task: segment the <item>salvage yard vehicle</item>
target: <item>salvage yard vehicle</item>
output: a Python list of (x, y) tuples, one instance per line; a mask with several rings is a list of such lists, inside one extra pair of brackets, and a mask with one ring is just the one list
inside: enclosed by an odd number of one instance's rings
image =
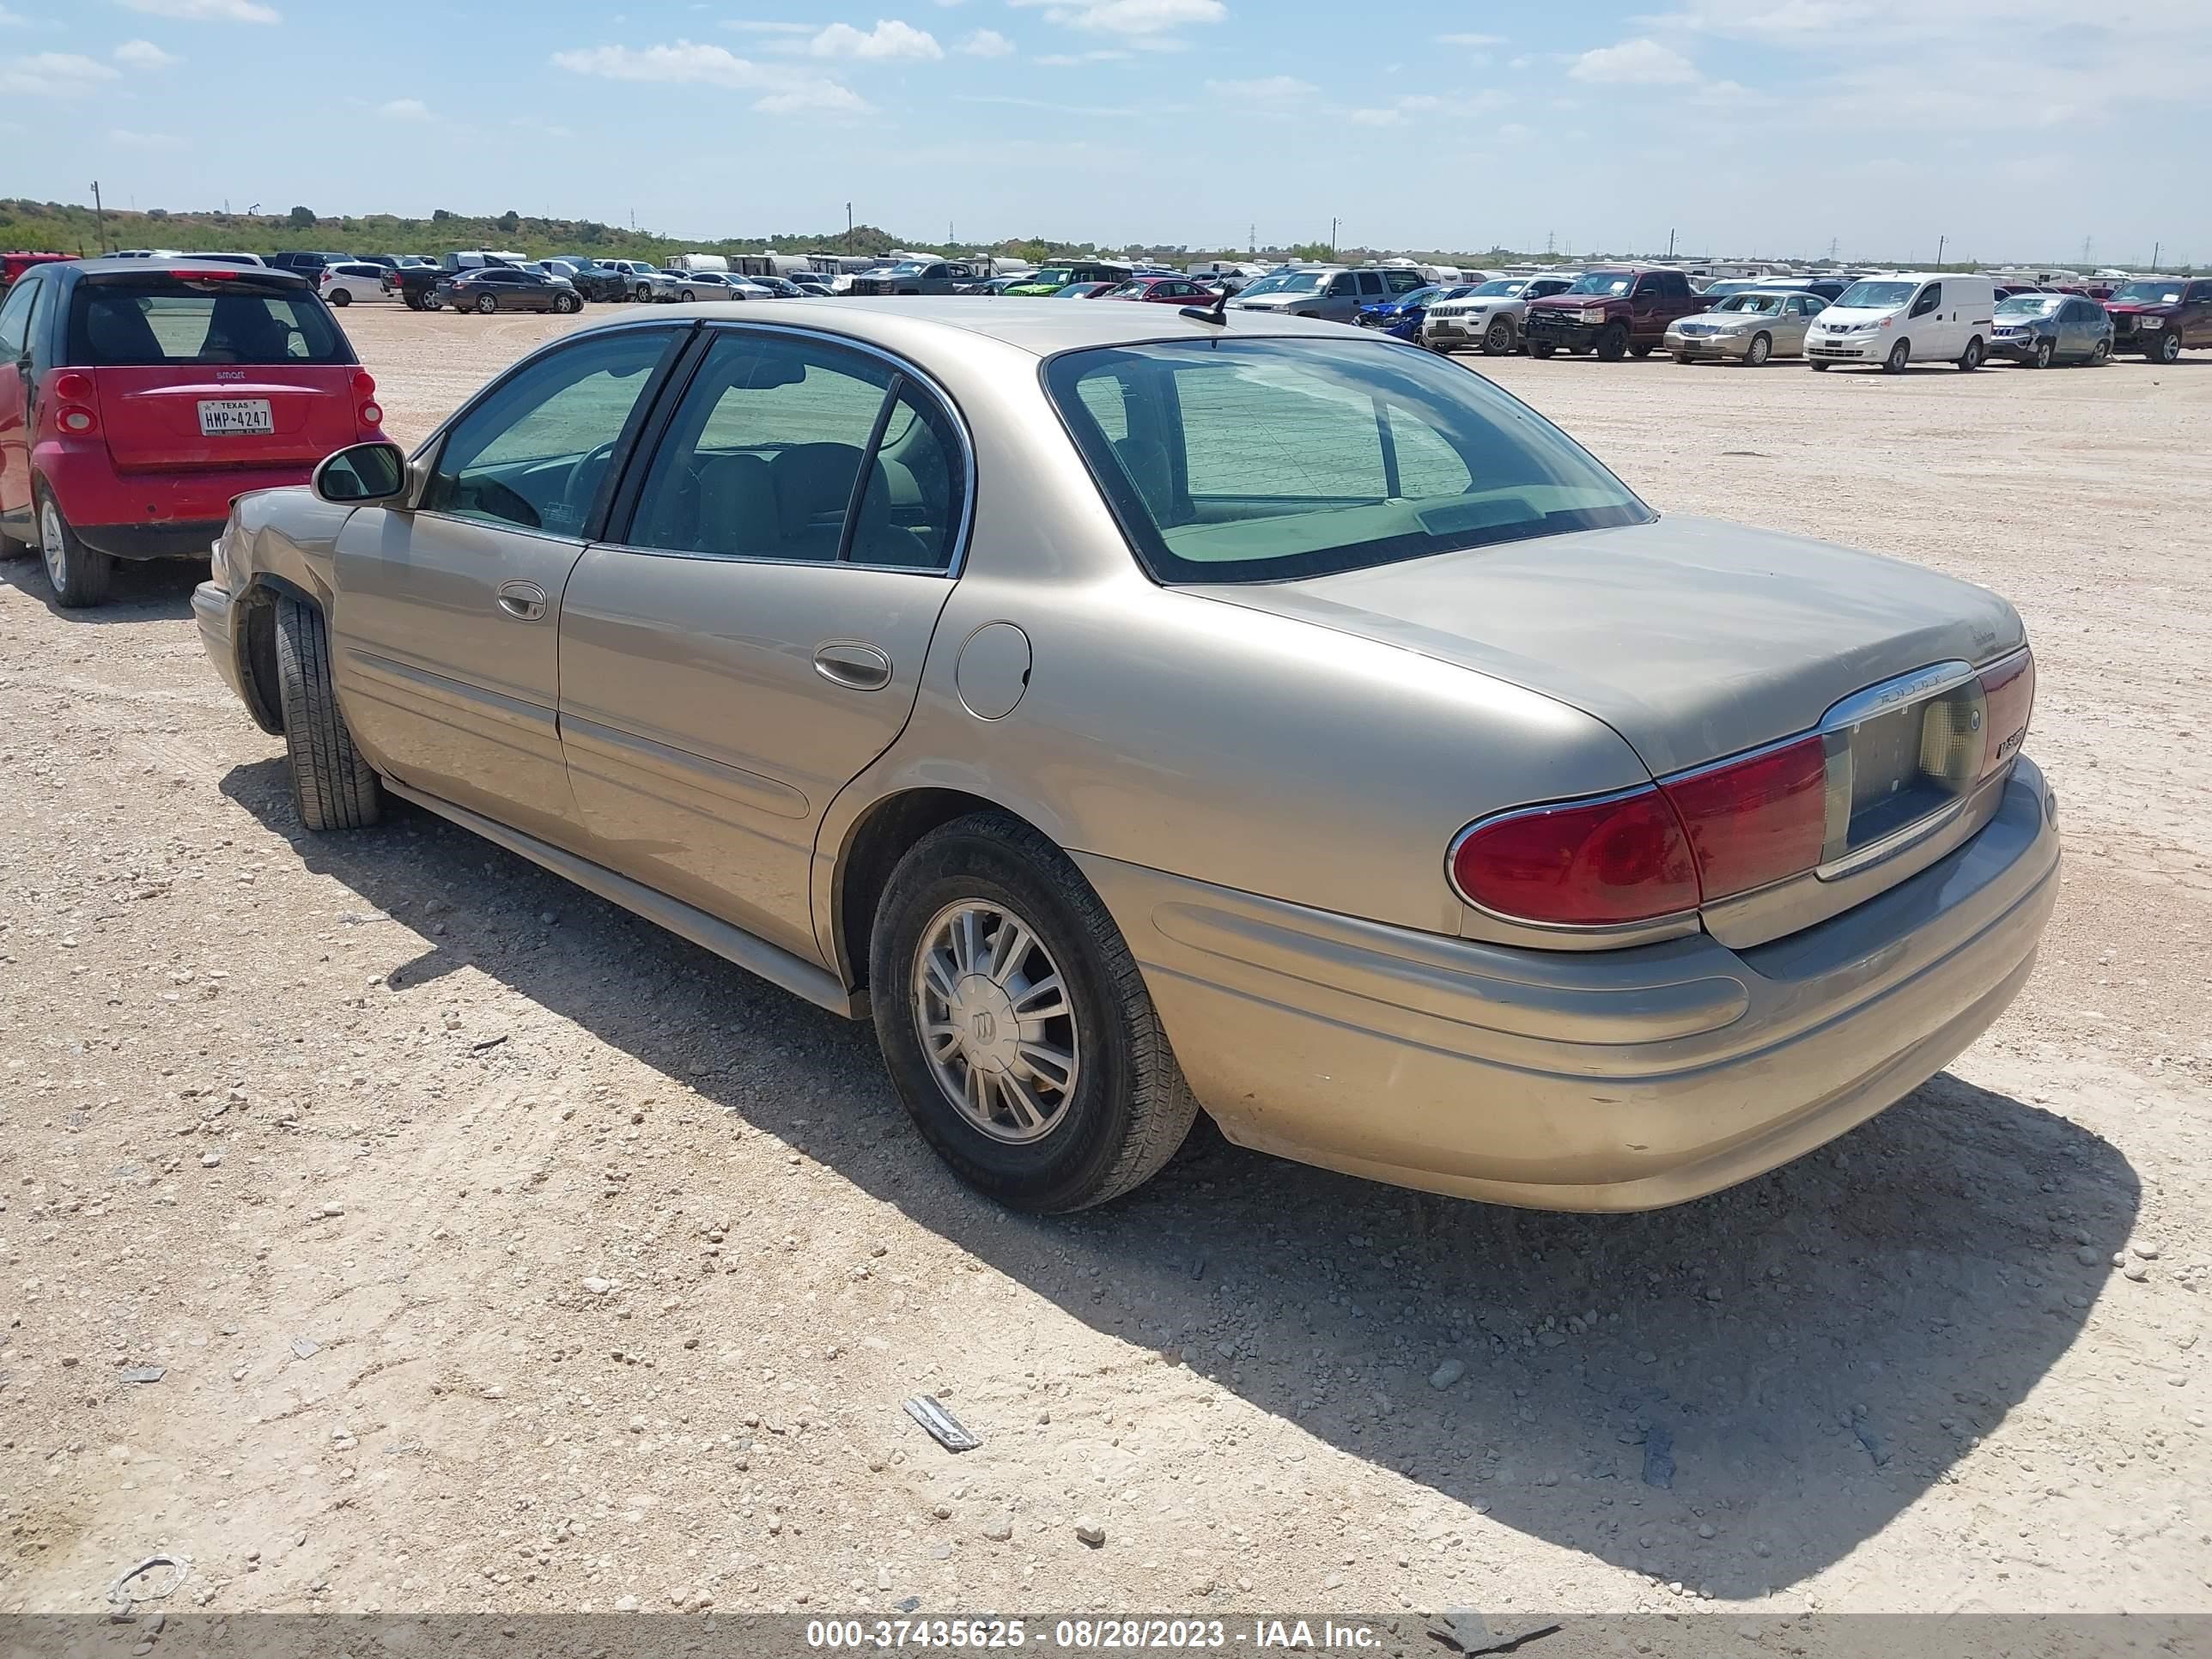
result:
[(2136, 351), (2152, 361), (2169, 364), (2178, 361), (2184, 348), (2212, 347), (2212, 279), (2161, 278), (2129, 282), (2115, 290), (2105, 305), (2115, 327), (2114, 350)]
[(1429, 307), (1421, 325), (1420, 342), (1436, 350), (1448, 352), (1463, 345), (1478, 343), (1486, 356), (1505, 356), (1521, 348), (1522, 327), (1529, 302), (1568, 290), (1580, 274), (1492, 279)]
[(855, 296), (886, 295), (933, 296), (954, 294), (968, 285), (986, 278), (990, 274), (988, 268), (969, 261), (916, 259), (892, 264), (854, 276), (848, 292)]
[(1913, 565), (1746, 526), (1661, 517), (1560, 430), (1481, 378), (1367, 332), (1247, 313), (958, 300), (617, 318), (563, 335), (493, 380), (410, 457), (382, 442), (334, 453), (313, 488), (240, 497), (192, 605), (213, 665), (288, 752), (298, 812), (312, 831), (370, 825), (391, 794), (441, 815), (830, 1009), (873, 1020), (893, 1085), (920, 1132), (963, 1178), (1011, 1206), (1063, 1212), (1124, 1194), (1164, 1166), (1202, 1108), (1237, 1142), (1370, 1177), (1484, 1200), (1557, 1208), (1645, 1209), (1714, 1191), (1798, 1156), (1868, 1118), (1942, 1067), (2001, 1012), (2027, 976), (2059, 883), (2054, 807), (2026, 757), (2034, 667), (2018, 614), (1993, 592)]
[(1530, 356), (1547, 360), (1561, 348), (1574, 355), (1590, 350), (1601, 361), (1618, 361), (1626, 355), (1645, 357), (1663, 343), (1668, 330), (1675, 320), (1705, 309), (1705, 301), (1691, 290), (1686, 275), (1676, 269), (1626, 267), (1591, 270), (1559, 293), (1529, 301), (1522, 325)]
[(1146, 303), (1184, 305), (1211, 305), (1218, 299), (1218, 293), (1188, 277), (1180, 276), (1141, 276), (1110, 289), (1098, 298)]
[(2114, 331), (2112, 320), (2103, 306), (2090, 299), (2056, 293), (2025, 293), (1998, 301), (1989, 344), (1990, 357), (2003, 357), (2027, 367), (2044, 368), (2062, 362), (2101, 364), (2110, 358)]
[(1069, 284), (1103, 283), (1114, 286), (1127, 281), (1135, 274), (1129, 264), (1106, 261), (1087, 260), (1039, 267), (1026, 278), (1005, 289), (1005, 297), (1047, 297)]
[(57, 605), (70, 609), (99, 605), (108, 594), (115, 560), (204, 559), (235, 495), (307, 481), (314, 464), (336, 449), (382, 436), (374, 383), (308, 278), (270, 268), (199, 265), (186, 258), (94, 261), (33, 267), (0, 304), (0, 551), (40, 550)]
[(1846, 290), (1815, 319), (1807, 336), (1806, 352), (1811, 368), (1821, 371), (1838, 362), (1877, 364), (1890, 374), (1901, 374), (1913, 361), (1952, 362), (1962, 371), (1974, 371), (1984, 360), (1995, 323), (1994, 283), (1987, 276), (1952, 273), (1890, 272), (1861, 279)]
[(1826, 308), (1825, 300), (1808, 291), (1753, 289), (1733, 292), (1711, 308), (1670, 324), (1664, 337), (1665, 349), (1685, 364), (1704, 360), (1734, 360), (1756, 368), (1775, 356), (1801, 356), (1811, 320)]
[(442, 276), (433, 293), (435, 300), (457, 310), (489, 314), (501, 311), (533, 311), (568, 314), (581, 309), (583, 299), (570, 283), (537, 271), (501, 265), (489, 265)]
[(319, 290), (325, 301), (337, 307), (360, 302), (388, 302), (399, 298), (395, 289), (386, 285), (393, 272), (383, 265), (364, 262), (348, 262), (324, 266), (319, 275)]

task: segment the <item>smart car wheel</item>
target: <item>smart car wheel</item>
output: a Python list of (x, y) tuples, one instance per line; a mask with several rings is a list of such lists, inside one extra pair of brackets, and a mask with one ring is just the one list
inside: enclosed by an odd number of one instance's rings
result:
[(1771, 356), (1772, 343), (1770, 334), (1761, 331), (1754, 336), (1747, 347), (1745, 360), (1747, 364), (1755, 367), (1764, 365)]
[(303, 601), (284, 597), (276, 601), (276, 637), (278, 693), (295, 805), (305, 827), (313, 831), (361, 828), (375, 823), (381, 817), (383, 793), (380, 779), (356, 748), (335, 696), (326, 624), (320, 611)]
[(1908, 341), (1900, 338), (1893, 345), (1883, 363), (1884, 371), (1893, 374), (1903, 373), (1910, 361), (1910, 345)]
[(56, 605), (65, 609), (89, 608), (105, 603), (109, 592), (115, 562), (109, 555), (86, 546), (75, 532), (43, 480), (33, 487), (42, 558)]
[(1514, 332), (1511, 322), (1502, 317), (1492, 321), (1483, 337), (1482, 349), (1486, 355), (1501, 356), (1510, 354), (1514, 344)]
[(2039, 369), (2047, 368), (2051, 365), (2054, 356), (2054, 346), (2052, 341), (2047, 337), (2039, 338), (2032, 351), (2031, 367)]
[(924, 836), (895, 869), (872, 926), (869, 980), (878, 1040), (893, 1084), (922, 1135), (963, 1181), (1012, 1207), (1051, 1213), (1091, 1206), (1129, 1191), (1164, 1167), (1186, 1137), (1197, 1109), (1127, 946), (1097, 895), (1061, 852), (1029, 826), (988, 812), (961, 818)]

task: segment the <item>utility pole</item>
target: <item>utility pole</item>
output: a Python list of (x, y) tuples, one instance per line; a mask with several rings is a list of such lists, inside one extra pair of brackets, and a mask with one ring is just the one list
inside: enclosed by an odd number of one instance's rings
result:
[(1839, 239), (1832, 237), (1828, 251), (1828, 257), (1831, 264), (1836, 263), (1839, 245)]
[(1256, 254), (1256, 222), (1251, 222), (1248, 227), (1248, 253)]
[(99, 181), (94, 180), (91, 187), (95, 201), (95, 210), (100, 254), (104, 257), (107, 252), (104, 210)]
[(2081, 261), (2085, 268), (2091, 264), (2094, 237), (2085, 236), (2081, 246)]
[(1670, 228), (1667, 254), (1667, 258), (1670, 261), (1674, 258), (1675, 248), (1676, 234), (1674, 228)]
[(848, 201), (846, 204), (848, 214), (848, 232), (846, 242), (848, 254), (851, 252), (854, 236), (853, 204)]
[(1329, 240), (1329, 252), (1332, 260), (1336, 256), (1340, 219), (1333, 216), (1331, 224), (1331, 230)]
[(2162, 250), (2162, 242), (2154, 241), (2153, 258), (2151, 263), (2151, 270), (2154, 272), (2158, 270), (2159, 266), (2160, 255)]
[(1940, 270), (1942, 266), (1944, 249), (1948, 240), (1948, 236), (1939, 235), (1938, 252), (1935, 263), (1936, 268)]
[(1555, 252), (1555, 232), (1547, 229), (1546, 240), (1546, 252), (1547, 256), (1552, 256)]

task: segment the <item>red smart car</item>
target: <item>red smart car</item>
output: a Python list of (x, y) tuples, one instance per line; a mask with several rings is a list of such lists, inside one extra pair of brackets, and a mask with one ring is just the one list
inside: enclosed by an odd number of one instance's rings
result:
[(58, 605), (74, 609), (105, 599), (116, 559), (205, 558), (238, 495), (307, 482), (314, 465), (336, 449), (382, 437), (374, 384), (328, 308), (306, 278), (269, 268), (196, 264), (186, 259), (113, 259), (33, 266), (0, 302), (0, 554), (40, 550)]

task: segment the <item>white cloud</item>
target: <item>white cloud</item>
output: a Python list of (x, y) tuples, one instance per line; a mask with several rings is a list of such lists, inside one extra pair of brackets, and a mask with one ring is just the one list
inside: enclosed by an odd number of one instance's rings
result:
[(28, 24), (29, 19), (3, 5), (0, 5), (0, 27), (21, 27)]
[(414, 122), (428, 122), (434, 118), (432, 112), (422, 100), (410, 96), (387, 100), (377, 106), (376, 113), (387, 119)]
[(1476, 33), (1448, 33), (1434, 37), (1439, 44), (1475, 49), (1487, 48), (1504, 44), (1505, 37), (1494, 34)]
[(1319, 90), (1313, 84), (1286, 74), (1259, 78), (1241, 80), (1207, 80), (1206, 90), (1220, 96), (1239, 101), (1262, 104), (1285, 103), (1309, 96)]
[(183, 148), (183, 141), (174, 136), (164, 133), (118, 129), (111, 129), (106, 135), (108, 142), (116, 148), (143, 150), (169, 150)]
[(118, 70), (86, 56), (71, 53), (46, 52), (0, 59), (0, 93), (57, 97), (70, 97), (86, 94), (102, 84), (121, 78)]
[(843, 22), (831, 23), (805, 42), (805, 50), (808, 55), (824, 58), (844, 58), (868, 60), (905, 58), (932, 60), (942, 58), (944, 52), (933, 36), (898, 20), (878, 20), (872, 30), (865, 32)]
[(1228, 9), (1222, 0), (1009, 0), (1010, 4), (1025, 7), (1044, 6), (1049, 21), (1081, 29), (1138, 38), (1163, 36), (1188, 25), (1219, 22), (1226, 17)]
[(1638, 38), (1610, 46), (1585, 52), (1574, 60), (1567, 72), (1571, 77), (1591, 83), (1629, 85), (1680, 85), (1693, 83), (1700, 78), (1695, 66), (1682, 54), (1648, 38)]
[(132, 40), (116, 47), (112, 55), (115, 61), (130, 68), (151, 70), (171, 66), (181, 61), (178, 57), (144, 40)]
[(147, 15), (187, 21), (228, 22), (274, 25), (282, 21), (280, 12), (255, 0), (116, 0), (125, 9)]
[(707, 85), (760, 94), (750, 107), (766, 112), (788, 112), (802, 110), (858, 112), (868, 106), (857, 94), (835, 81), (799, 74), (784, 66), (758, 64), (738, 56), (720, 46), (679, 40), (673, 44), (646, 47), (605, 46), (555, 52), (552, 64), (573, 73), (623, 82)]
[(994, 30), (981, 28), (973, 32), (955, 49), (962, 54), (982, 58), (1000, 58), (1013, 54), (1016, 49), (1012, 42)]
[(1038, 56), (1033, 61), (1041, 65), (1057, 67), (1070, 67), (1089, 63), (1126, 60), (1133, 54), (1127, 51), (1116, 49), (1097, 49), (1079, 54), (1054, 53)]

